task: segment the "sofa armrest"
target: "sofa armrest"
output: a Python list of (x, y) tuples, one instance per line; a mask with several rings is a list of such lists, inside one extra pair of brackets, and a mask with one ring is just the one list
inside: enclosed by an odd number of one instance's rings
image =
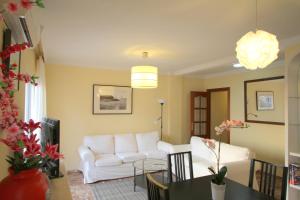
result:
[(87, 163), (88, 165), (93, 166), (95, 161), (95, 157), (93, 152), (87, 147), (83, 145), (79, 147), (78, 151), (81, 159), (83, 163)]
[(189, 144), (184, 144), (180, 145), (173, 145), (173, 150), (172, 148), (173, 152), (172, 153), (184, 152), (191, 151), (191, 145)]
[[(229, 144), (223, 143), (221, 143), (221, 149), (220, 162), (223, 163), (237, 162), (239, 161), (250, 160), (252, 155), (251, 151), (247, 148)], [(217, 148), (215, 150), (217, 154), (218, 151), (218, 143), (216, 143)]]
[(157, 145), (157, 149), (164, 152), (168, 153), (172, 153), (173, 149), (173, 145), (169, 143), (162, 141), (158, 141)]
[(167, 153), (173, 153), (182, 152), (191, 151), (191, 147), (190, 144), (177, 145), (173, 145), (169, 143), (163, 141), (159, 141), (157, 144), (157, 146), (158, 150), (163, 151)]

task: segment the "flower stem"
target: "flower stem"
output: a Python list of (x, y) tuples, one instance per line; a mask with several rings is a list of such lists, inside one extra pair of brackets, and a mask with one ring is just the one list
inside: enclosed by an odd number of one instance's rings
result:
[(222, 133), (219, 137), (219, 143), (218, 154), (217, 161), (217, 165), (218, 175), (219, 173), (219, 169), (220, 171), (219, 167), (220, 163), (220, 153), (221, 141)]

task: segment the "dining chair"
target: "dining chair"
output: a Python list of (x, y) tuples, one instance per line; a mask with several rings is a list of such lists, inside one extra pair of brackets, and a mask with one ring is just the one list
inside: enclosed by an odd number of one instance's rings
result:
[(287, 187), (288, 169), (287, 167), (263, 161), (262, 160), (252, 159), (251, 161), (250, 170), (249, 181), (249, 185), (247, 185), (251, 188), (253, 188), (253, 183), (255, 175), (255, 166), (258, 162), (260, 165), (260, 169), (258, 172), (260, 176), (258, 181), (259, 187), (259, 192), (261, 192), (273, 198), (275, 197), (276, 183), (276, 178), (278, 173), (282, 173), (281, 193), (280, 198), (281, 200), (285, 200), (286, 198)]
[[(192, 179), (194, 178), (193, 173), (192, 156), (191, 151), (187, 151), (189, 152), (182, 152), (170, 154), (168, 154), (168, 176), (170, 183), (175, 182), (179, 182), (184, 181), (188, 179)], [(188, 166), (188, 173), (187, 171), (186, 160), (187, 158)]]
[(148, 200), (161, 200), (161, 199), (165, 200), (169, 200), (169, 192), (168, 187), (162, 184), (155, 180), (151, 174), (149, 173), (146, 175), (147, 187)]

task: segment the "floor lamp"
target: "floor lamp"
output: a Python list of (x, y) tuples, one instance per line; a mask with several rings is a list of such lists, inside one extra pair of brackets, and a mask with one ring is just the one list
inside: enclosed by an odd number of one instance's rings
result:
[(160, 116), (159, 120), (160, 118), (160, 124), (161, 122), (160, 127), (160, 140), (164, 139), (163, 138), (162, 135), (163, 137), (163, 107), (165, 103), (165, 100), (163, 99), (159, 99), (158, 102), (159, 102), (161, 106), (161, 111)]

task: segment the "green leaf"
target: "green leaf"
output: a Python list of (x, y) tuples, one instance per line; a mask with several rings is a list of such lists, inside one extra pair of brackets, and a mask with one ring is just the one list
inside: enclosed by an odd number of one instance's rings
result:
[(16, 91), (12, 90), (10, 91), (9, 92), (10, 97), (13, 97), (14, 96), (14, 92)]
[(9, 158), (8, 158), (6, 159), (5, 159), (9, 164), (13, 166), (14, 164), (14, 160)]
[(23, 141), (19, 140), (17, 143), (19, 147), (24, 148), (25, 147)]
[(36, 2), (35, 2), (37, 6), (41, 8), (45, 8), (43, 0), (36, 0)]
[(1, 82), (0, 81), (0, 86), (3, 88), (5, 88), (9, 85), (7, 83)]
[(216, 173), (213, 167), (211, 166), (212, 167), (208, 167), (208, 169), (212, 174), (216, 174)]
[(225, 166), (223, 166), (220, 170), (218, 174), (216, 174), (215, 181), (216, 184), (221, 185), (219, 184), (224, 184), (224, 178), (227, 172), (227, 167)]

